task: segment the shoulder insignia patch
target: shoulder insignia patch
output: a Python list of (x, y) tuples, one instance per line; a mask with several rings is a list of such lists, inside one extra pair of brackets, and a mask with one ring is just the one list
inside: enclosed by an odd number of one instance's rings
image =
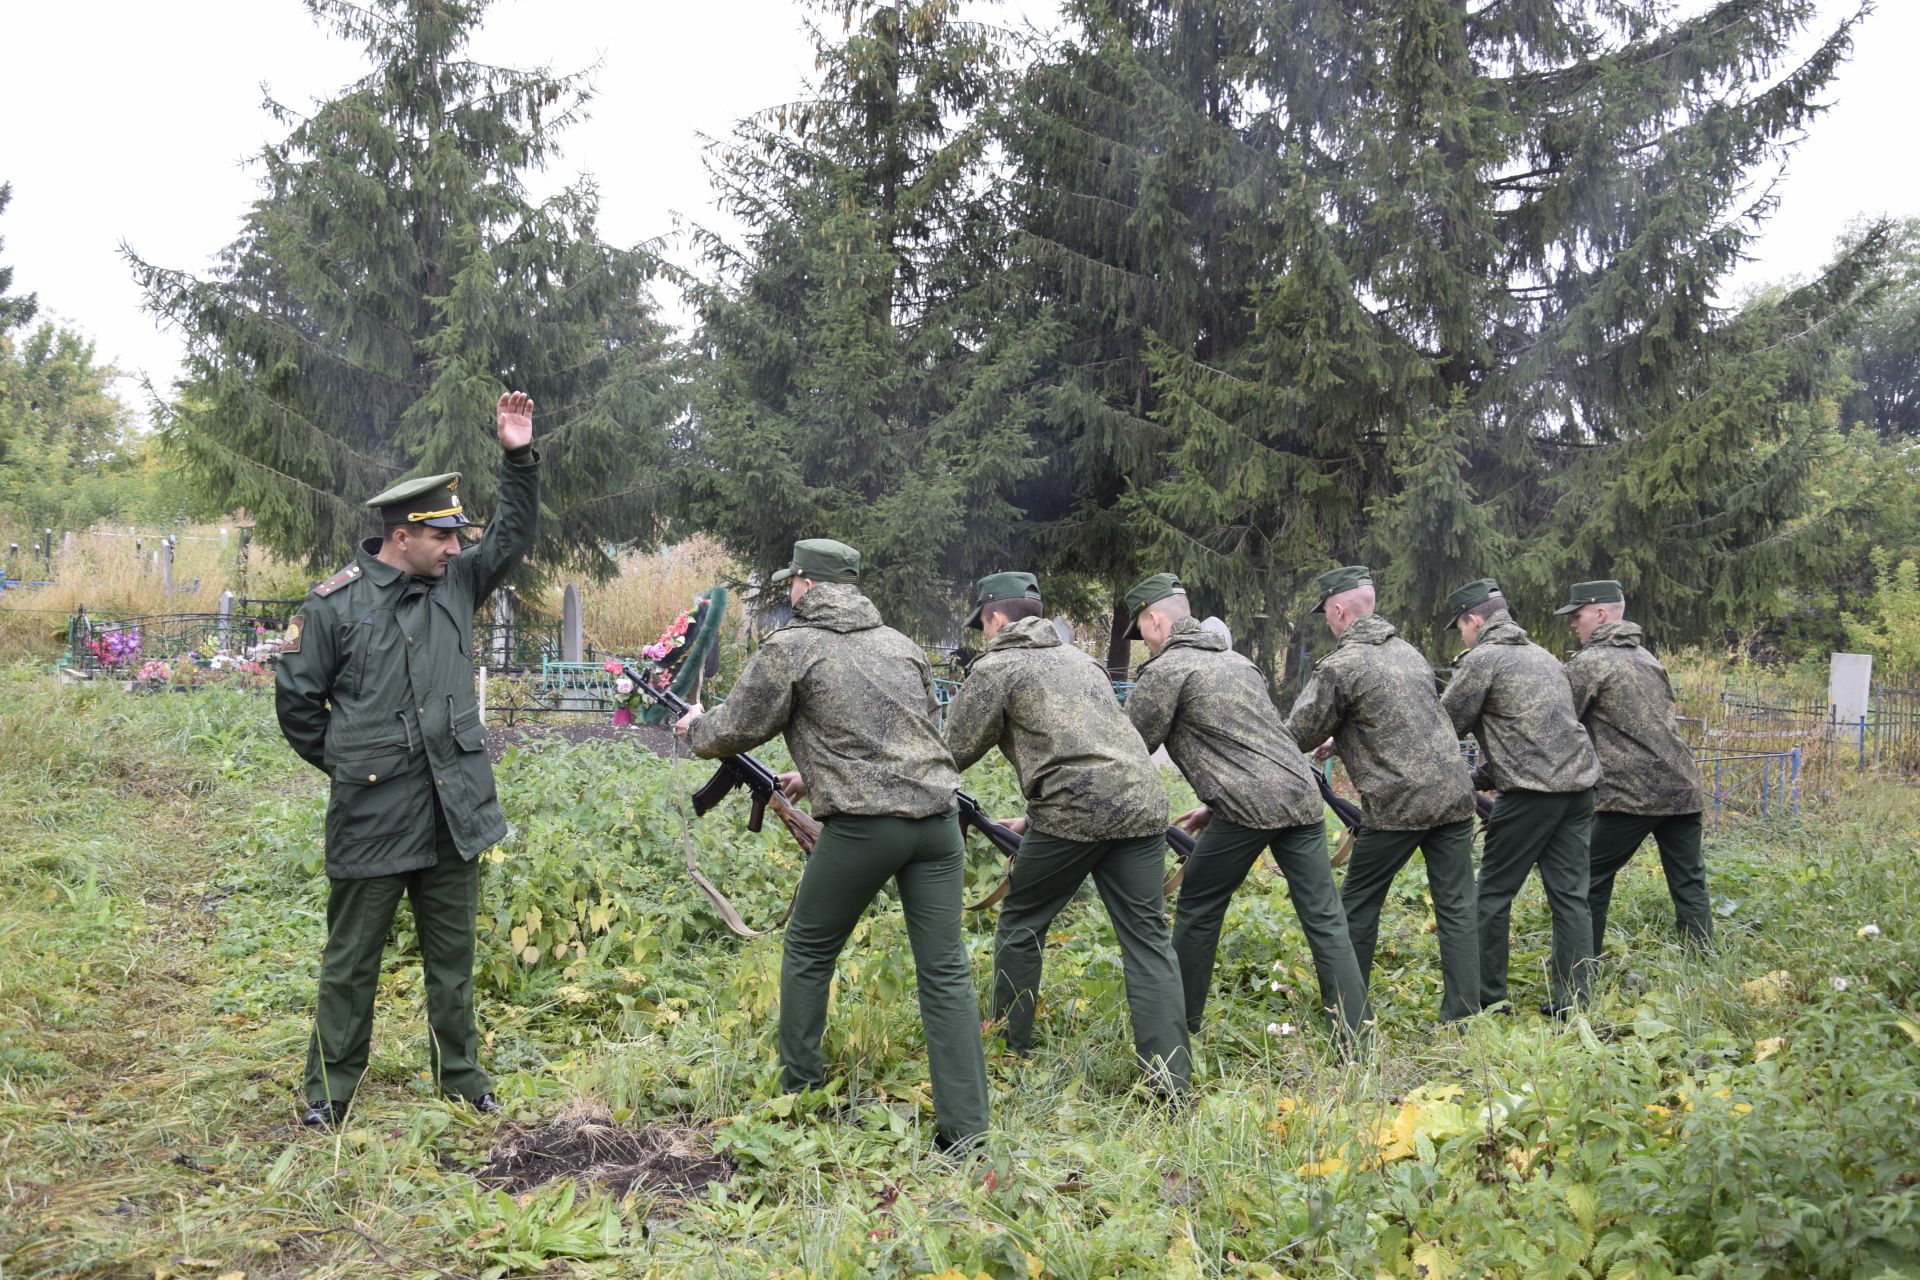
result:
[(282, 647), (282, 653), (296, 653), (300, 651), (301, 636), (304, 626), (304, 615), (296, 614), (289, 622), (284, 635)]
[(312, 594), (324, 598), (340, 588), (362, 576), (362, 571), (356, 562), (347, 566), (328, 579), (312, 587)]

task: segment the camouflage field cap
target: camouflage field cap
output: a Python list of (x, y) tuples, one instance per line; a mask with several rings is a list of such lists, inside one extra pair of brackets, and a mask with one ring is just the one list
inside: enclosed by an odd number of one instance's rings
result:
[(1329, 597), (1363, 585), (1371, 585), (1372, 581), (1369, 567), (1362, 565), (1349, 565), (1326, 571), (1316, 576), (1314, 583), (1318, 601), (1311, 612), (1324, 612), (1325, 602)]
[(1151, 575), (1138, 582), (1126, 593), (1125, 603), (1132, 619), (1124, 639), (1140, 639), (1139, 618), (1146, 608), (1170, 596), (1185, 596), (1187, 593), (1174, 574), (1164, 572)]
[(1620, 582), (1613, 580), (1597, 580), (1577, 583), (1571, 587), (1569, 603), (1554, 611), (1558, 615), (1572, 614), (1586, 604), (1624, 602), (1624, 595)]
[(1496, 580), (1492, 578), (1483, 578), (1469, 583), (1457, 589), (1448, 596), (1447, 603), (1450, 627), (1457, 627), (1462, 613), (1483, 603), (1494, 595), (1502, 594)]
[(976, 606), (963, 625), (963, 629), (981, 629), (981, 616), (984, 606), (1003, 600), (1026, 598), (1039, 601), (1041, 596), (1036, 577), (1031, 573), (1016, 571), (1004, 571), (981, 578), (976, 585)]
[(849, 545), (830, 539), (803, 539), (794, 544), (790, 566), (771, 575), (770, 584), (783, 584), (797, 575), (819, 582), (835, 582), (850, 583), (859, 581), (861, 554)]
[(457, 492), (462, 473), (455, 472), (411, 479), (399, 483), (366, 501), (365, 506), (378, 510), (383, 528), (399, 524), (419, 524), (437, 528), (458, 528), (470, 525)]

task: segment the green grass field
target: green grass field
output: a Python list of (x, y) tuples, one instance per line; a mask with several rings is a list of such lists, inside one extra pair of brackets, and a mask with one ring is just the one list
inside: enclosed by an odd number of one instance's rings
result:
[[(1831, 1277), (1920, 1275), (1920, 792), (1894, 783), (1866, 784), (1788, 824), (1714, 831), (1708, 848), (1721, 943), (1703, 960), (1680, 951), (1656, 859), (1644, 853), (1621, 879), (1611, 943), (1592, 1018), (1560, 1026), (1530, 1012), (1436, 1033), (1437, 957), (1418, 867), (1403, 875), (1386, 915), (1374, 987), (1380, 1043), (1364, 1067), (1341, 1067), (1315, 1020), (1311, 970), (1279, 876), (1259, 872), (1231, 912), (1190, 1107), (1172, 1112), (1134, 1088), (1117, 955), (1097, 903), (1081, 901), (1055, 927), (1035, 1058), (990, 1054), (998, 1128), (982, 1157), (957, 1167), (934, 1157), (905, 935), (897, 909), (880, 902), (843, 959), (827, 1050), (840, 1071), (824, 1096), (777, 1097), (772, 1043), (779, 943), (727, 936), (683, 874), (677, 802), (705, 773), (625, 745), (556, 745), (510, 753), (499, 774), (516, 838), (488, 858), (481, 920), (480, 1013), (506, 1117), (487, 1120), (437, 1101), (426, 1078), (419, 968), (404, 911), (388, 956), (370, 1076), (344, 1133), (316, 1136), (294, 1122), (325, 904), (319, 850), (322, 781), (280, 743), (267, 697), (224, 690), (149, 696), (58, 684), (22, 665), (0, 681), (0, 1275), (285, 1276), (299, 1275), (1024, 1276)], [(721, 1153), (735, 1172), (683, 1198), (638, 1187), (619, 1197), (567, 1178), (508, 1193), (474, 1178), (501, 1141), (586, 1103), (619, 1126), (671, 1126), (688, 1151)], [(799, 864), (790, 846), (745, 833), (733, 803), (692, 826), (701, 862), (754, 920), (776, 914)], [(1532, 885), (1516, 905), (1515, 996), (1528, 1011), (1544, 997), (1546, 908)], [(1011, 781), (1002, 767), (968, 779), (993, 810), (1013, 813)], [(990, 919), (970, 934), (979, 978), (989, 970)]]

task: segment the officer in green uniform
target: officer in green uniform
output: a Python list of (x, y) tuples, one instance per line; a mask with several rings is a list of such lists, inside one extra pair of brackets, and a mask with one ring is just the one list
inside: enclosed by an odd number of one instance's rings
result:
[(366, 502), (378, 511), (383, 537), (364, 540), (353, 562), (315, 588), (291, 623), (276, 673), (276, 708), (282, 732), (297, 753), (331, 778), (325, 821), (328, 928), (305, 1078), (306, 1124), (318, 1128), (340, 1123), (365, 1071), (382, 950), (401, 897), (410, 899), (422, 954), (430, 1030), (429, 1061), (437, 1088), (486, 1112), (498, 1110), (479, 1058), (471, 987), (479, 854), (507, 834), (477, 705), (470, 654), (475, 611), (532, 545), (538, 516), (538, 460), (532, 446), (531, 398), (511, 392), (497, 406), (497, 434), (504, 453), (496, 512), (477, 545), (465, 551), (458, 530), (469, 523), (455, 473), (408, 480)]
[(1360, 794), (1365, 821), (1356, 838), (1341, 892), (1350, 936), (1363, 978), (1370, 978), (1380, 912), (1394, 877), (1418, 848), (1424, 856), (1439, 940), (1443, 980), (1442, 1023), (1463, 1019), (1479, 1010), (1480, 991), (1472, 850), (1474, 804), (1469, 773), (1438, 697), (1437, 682), (1427, 660), (1376, 613), (1374, 587), (1366, 565), (1327, 570), (1315, 579), (1320, 599), (1314, 611), (1324, 613), (1339, 646), (1318, 663), (1289, 714), (1288, 728), (1298, 745), (1321, 759), (1336, 749)]
[(1549, 1014), (1564, 1014), (1587, 997), (1593, 956), (1588, 902), (1588, 842), (1599, 767), (1587, 734), (1575, 716), (1569, 684), (1561, 664), (1513, 621), (1495, 579), (1487, 578), (1465, 585), (1448, 596), (1451, 623), (1467, 647), (1441, 700), (1457, 735), (1476, 734), (1488, 774), (1499, 795), (1487, 822), (1477, 896), (1482, 1007), (1506, 1002), (1511, 902), (1536, 864), (1549, 902), (1552, 925)]
[(912, 948), (932, 1082), (937, 1146), (947, 1149), (979, 1139), (989, 1129), (988, 1091), (977, 1000), (961, 930), (965, 841), (957, 819), (958, 772), (938, 729), (932, 670), (918, 645), (883, 623), (875, 606), (859, 591), (860, 553), (837, 540), (809, 539), (795, 543), (790, 567), (772, 576), (775, 584), (790, 582), (793, 621), (771, 634), (740, 674), (726, 701), (710, 714), (697, 707), (675, 726), (697, 755), (713, 759), (743, 753), (782, 733), (798, 772), (786, 779), (789, 796), (808, 795), (822, 831), (805, 866), (784, 936), (779, 1035), (783, 1089), (794, 1092), (823, 1085), (826, 1073), (820, 1046), (835, 963), (861, 914), (890, 880), (897, 888)]
[(1589, 904), (1594, 954), (1599, 956), (1615, 878), (1649, 834), (1656, 840), (1680, 933), (1688, 942), (1704, 946), (1712, 937), (1712, 918), (1702, 847), (1703, 790), (1695, 757), (1680, 734), (1670, 680), (1662, 664), (1644, 648), (1642, 628), (1624, 620), (1625, 598), (1619, 581), (1602, 580), (1573, 584), (1568, 604), (1555, 612), (1567, 615), (1582, 647), (1565, 663), (1577, 715), (1588, 729), (1601, 767), (1591, 839)]
[(1091, 874), (1119, 940), (1137, 1060), (1156, 1089), (1172, 1095), (1185, 1091), (1191, 1071), (1182, 986), (1166, 923), (1162, 890), (1167, 802), (1159, 771), (1123, 712), (1106, 672), (1091, 656), (1064, 644), (1043, 611), (1036, 579), (1029, 573), (1003, 571), (977, 583), (977, 606), (964, 626), (982, 630), (988, 642), (947, 711), (946, 735), (959, 768), (968, 768), (996, 746), (1014, 766), (1029, 813), (1007, 825), (1024, 832), (997, 925), (992, 1010), (1013, 1050), (1029, 1052), (1048, 926)]
[(1188, 1032), (1198, 1034), (1228, 902), (1267, 848), (1287, 880), (1290, 898), (1314, 959), (1322, 1006), (1346, 1049), (1358, 1049), (1369, 1014), (1365, 989), (1329, 864), (1324, 808), (1308, 762), (1288, 732), (1257, 666), (1191, 617), (1187, 594), (1173, 573), (1158, 573), (1137, 582), (1125, 598), (1133, 619), (1127, 637), (1144, 639), (1152, 656), (1140, 668), (1124, 709), (1150, 752), (1163, 745), (1205, 805), (1179, 818), (1180, 825), (1201, 833), (1182, 882), (1173, 925), (1173, 945), (1183, 981)]

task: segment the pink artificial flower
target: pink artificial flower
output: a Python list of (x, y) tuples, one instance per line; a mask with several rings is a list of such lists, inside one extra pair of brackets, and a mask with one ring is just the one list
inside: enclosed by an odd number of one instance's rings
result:
[(609, 674), (620, 675), (623, 665), (618, 659), (608, 659), (603, 666), (603, 670)]
[(635, 717), (630, 709), (623, 707), (615, 709), (612, 722), (615, 727), (620, 727), (634, 724)]

